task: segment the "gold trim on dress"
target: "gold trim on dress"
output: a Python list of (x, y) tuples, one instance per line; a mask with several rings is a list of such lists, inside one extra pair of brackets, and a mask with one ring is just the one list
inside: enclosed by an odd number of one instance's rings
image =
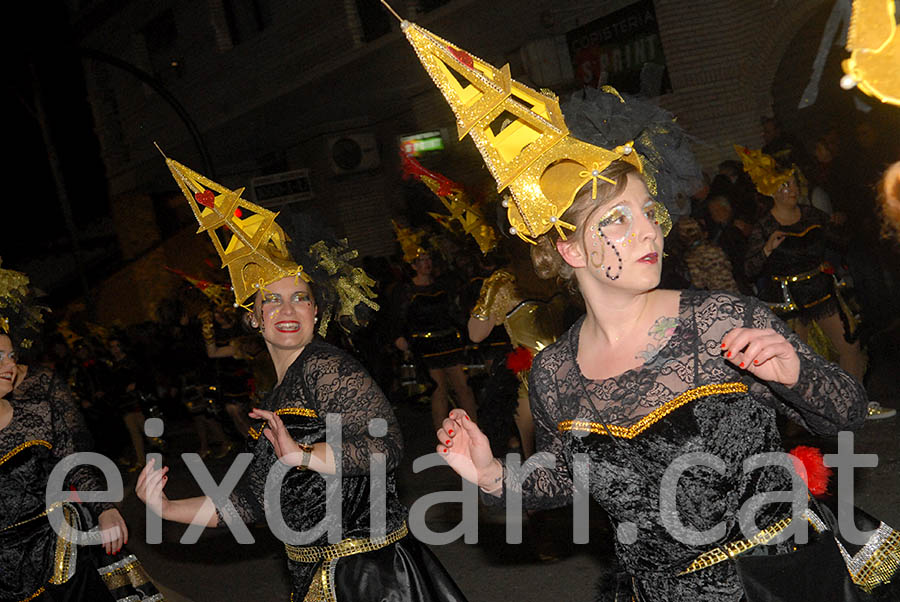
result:
[[(77, 559), (77, 548), (73, 542), (72, 530), (80, 528), (79, 517), (76, 510), (67, 504), (63, 502), (63, 523), (60, 528), (55, 548), (53, 573), (48, 582), (55, 585), (66, 583), (74, 575)], [(71, 522), (76, 522), (74, 529)]]
[(20, 602), (28, 602), (36, 598), (45, 592), (45, 586), (42, 586), (32, 594), (29, 596), (19, 601)]
[(14, 456), (25, 449), (37, 445), (45, 446), (48, 449), (52, 449), (53, 445), (44, 440), (30, 440), (15, 447), (1, 458), (0, 459), (0, 465), (2, 465)]
[(761, 531), (751, 538), (729, 543), (706, 552), (700, 555), (683, 571), (678, 575), (683, 575), (698, 571), (735, 557), (759, 545), (763, 545), (769, 542), (790, 525), (792, 519), (788, 517), (779, 521), (767, 528)]
[(123, 565), (110, 570), (100, 569), (100, 575), (109, 590), (113, 590), (130, 585), (136, 587), (140, 586), (150, 581), (150, 577), (139, 561), (134, 555), (129, 555)]
[(377, 550), (381, 549), (398, 541), (408, 534), (408, 525), (404, 522), (400, 528), (389, 534), (383, 539), (376, 540), (370, 539), (347, 539), (332, 545), (320, 546), (301, 547), (285, 544), (286, 554), (291, 561), (302, 563), (314, 563), (322, 561), (315, 574), (308, 590), (304, 598), (304, 602), (337, 602), (335, 593), (333, 589), (333, 575), (336, 562), (340, 558)]
[(882, 522), (872, 535), (867, 543), (852, 557), (838, 541), (839, 548), (850, 573), (852, 581), (867, 593), (871, 593), (876, 587), (890, 582), (900, 568), (900, 533)]
[[(273, 412), (278, 415), (293, 415), (312, 418), (319, 417), (315, 410), (308, 408), (295, 408), (281, 408)], [(252, 427), (249, 428), (248, 435), (253, 439), (257, 441), (261, 434), (261, 429), (259, 431)]]
[(600, 423), (581, 420), (568, 420), (558, 423), (559, 432), (570, 431), (587, 431), (594, 434), (607, 435), (630, 439), (636, 436), (675, 410), (688, 403), (707, 396), (734, 393), (745, 393), (750, 389), (742, 382), (731, 382), (730, 383), (714, 384), (705, 385), (688, 390), (654, 410), (629, 427), (623, 427), (615, 425), (605, 425)]

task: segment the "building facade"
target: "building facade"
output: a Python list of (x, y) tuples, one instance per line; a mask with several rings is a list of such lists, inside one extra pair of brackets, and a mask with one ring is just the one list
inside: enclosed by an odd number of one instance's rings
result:
[[(125, 253), (137, 257), (156, 240), (165, 240), (191, 219), (153, 142), (157, 142), (167, 155), (232, 188), (250, 185), (254, 178), (304, 170), (308, 192), (293, 206), (314, 210), (364, 255), (387, 255), (395, 252), (390, 216), (405, 213), (409, 199), (399, 171), (400, 135), (443, 131), (443, 149), (424, 160), (454, 179), (468, 184), (488, 177), (471, 140), (457, 141), (454, 117), (406, 42), (395, 19), (375, 0), (141, 0), (125, 3), (108, 0), (69, 0), (70, 14), (81, 46), (99, 53), (84, 63), (89, 95), (108, 178), (113, 212)], [(592, 43), (608, 35), (628, 38), (627, 28), (639, 28), (634, 16), (617, 23), (603, 19), (646, 4), (654, 43), (663, 52), (666, 82), (657, 98), (695, 139), (694, 151), (703, 166), (714, 173), (717, 162), (734, 157), (732, 145), (762, 146), (761, 116), (772, 114), (778, 67), (808, 23), (831, 9), (826, 0), (798, 0), (755, 3), (742, 0), (596, 0), (392, 0), (396, 12), (497, 66), (509, 62), (514, 79), (564, 94), (579, 87), (587, 69), (572, 57), (576, 34)], [(653, 49), (624, 43), (614, 61), (638, 60)], [(153, 78), (152, 85), (108, 58), (115, 58)], [(819, 40), (821, 30), (805, 36)], [(805, 82), (808, 71), (794, 75)]]

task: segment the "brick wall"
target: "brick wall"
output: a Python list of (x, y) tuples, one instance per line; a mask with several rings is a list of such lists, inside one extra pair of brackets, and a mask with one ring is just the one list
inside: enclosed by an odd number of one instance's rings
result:
[[(454, 118), (399, 31), (362, 45), (350, 1), (318, 0), (263, 0), (272, 19), (264, 30), (230, 49), (224, 43), (221, 1), (185, 2), (146, 0), (128, 3), (85, 37), (83, 43), (145, 66), (154, 60), (141, 56), (143, 27), (163, 11), (172, 9), (179, 35), (170, 52), (180, 68), (158, 74), (201, 129), (221, 183), (237, 188), (276, 164), (286, 169), (310, 168), (316, 197), (313, 202), (334, 228), (367, 253), (380, 254), (393, 250), (388, 216), (403, 205), (396, 153), (396, 135), (445, 127), (451, 136), (439, 167), (450, 177), (469, 184), (487, 175), (471, 140), (456, 141)], [(755, 4), (741, 0), (656, 0), (656, 13), (674, 92), (659, 99), (696, 139), (695, 150), (700, 163), (709, 171), (722, 159), (733, 158), (732, 143), (761, 146), (760, 116), (772, 113), (772, 87), (778, 64), (795, 34), (815, 12), (828, 9), (826, 0), (777, 0)], [(132, 77), (109, 67), (87, 64), (89, 89), (113, 196), (172, 188), (170, 178), (151, 143), (157, 139), (171, 156), (196, 168), (202, 167), (186, 127), (160, 97)], [(582, 0), (453, 0), (438, 10), (417, 17), (418, 23), (498, 66), (530, 40), (558, 35), (628, 4), (626, 0), (586, 3)], [(381, 167), (373, 172), (336, 177), (326, 161), (325, 137), (344, 131), (375, 131), (381, 145)]]

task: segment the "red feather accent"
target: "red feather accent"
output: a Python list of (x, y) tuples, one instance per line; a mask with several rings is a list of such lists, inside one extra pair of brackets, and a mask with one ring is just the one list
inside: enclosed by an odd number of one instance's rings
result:
[(527, 347), (520, 346), (507, 354), (506, 361), (507, 368), (509, 368), (513, 373), (518, 374), (523, 371), (530, 369), (533, 359), (533, 354)]
[(820, 496), (827, 492), (828, 481), (833, 471), (830, 467), (825, 466), (823, 456), (821, 452), (818, 448), (807, 446), (798, 446), (789, 451), (793, 458), (795, 470), (803, 476), (798, 467), (802, 464), (806, 471), (805, 481), (809, 490), (813, 495)]

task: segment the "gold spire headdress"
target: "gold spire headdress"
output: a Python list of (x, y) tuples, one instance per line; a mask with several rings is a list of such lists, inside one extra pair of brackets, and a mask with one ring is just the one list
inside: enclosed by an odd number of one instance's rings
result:
[(233, 292), (231, 286), (218, 284), (191, 276), (180, 270), (166, 266), (167, 270), (181, 277), (197, 289), (213, 303), (216, 307), (225, 307), (229, 306), (233, 303), (230, 298)]
[(895, 13), (895, 0), (854, 0), (848, 32), (846, 48), (852, 55), (841, 63), (846, 74), (841, 80), (841, 86), (847, 90), (857, 85), (865, 94), (879, 98), (883, 102), (900, 106), (900, 35)]
[(423, 240), (426, 234), (424, 231), (417, 231), (412, 228), (399, 225), (396, 221), (392, 220), (392, 224), (398, 241), (400, 243), (403, 254), (403, 260), (407, 263), (412, 263), (421, 255), (427, 254), (427, 250), (423, 246)]
[(799, 180), (799, 171), (796, 167), (786, 168), (781, 167), (773, 157), (759, 150), (751, 149), (734, 144), (735, 150), (742, 160), (744, 170), (750, 177), (758, 191), (762, 194), (768, 196), (773, 196), (780, 186), (796, 175)]
[[(512, 201), (507, 206), (511, 232), (529, 243), (554, 227), (564, 239), (564, 229), (574, 230), (576, 226), (562, 221), (561, 216), (571, 205), (577, 192), (586, 184), (592, 183), (594, 195), (598, 180), (608, 180), (601, 174), (614, 160), (623, 159), (642, 171), (642, 161), (629, 143), (608, 150), (570, 137), (556, 96), (533, 90), (512, 79), (508, 64), (499, 69), (412, 23), (401, 19), (401, 27), (426, 70), (456, 114), (459, 138), (470, 134), (498, 184), (498, 191), (509, 189)], [(383, 4), (399, 19), (396, 13), (382, 0)]]
[[(166, 157), (166, 162), (201, 226), (198, 232), (207, 232), (229, 273), (235, 298), (234, 305), (250, 309), (246, 302), (248, 298), (271, 283), (286, 277), (292, 277), (317, 284), (323, 297), (318, 331), (323, 337), (332, 317), (347, 317), (355, 324), (359, 324), (356, 310), (361, 303), (376, 311), (380, 307), (370, 299), (377, 296), (371, 287), (375, 284), (362, 269), (351, 266), (348, 261), (358, 254), (343, 240), (329, 246), (323, 239), (311, 244), (301, 235), (310, 233), (311, 227), (300, 233), (302, 249), (293, 248), (296, 256), (307, 262), (307, 269), (293, 259), (287, 245), (290, 239), (275, 221), (276, 214), (241, 198), (243, 188), (233, 192)], [(333, 320), (347, 331), (348, 325), (338, 320)], [(296, 233), (300, 224), (294, 223)]]
[(478, 245), (482, 253), (486, 254), (498, 244), (498, 232), (486, 222), (479, 208), (469, 201), (468, 195), (462, 186), (439, 173), (427, 169), (407, 153), (402, 153), (402, 165), (404, 174), (416, 178), (426, 185), (451, 213), (447, 215), (429, 212), (434, 219), (447, 229), (452, 231), (452, 220), (457, 221), (461, 226), (464, 233), (471, 236)]
[(29, 286), (29, 278), (23, 273), (13, 270), (0, 268), (0, 333), (5, 334), (11, 338), (13, 344), (23, 349), (27, 349), (31, 347), (43, 321), (43, 312), (48, 309), (33, 302), (33, 292)]
[(200, 225), (198, 233), (206, 231), (230, 275), (235, 298), (235, 306), (245, 306), (247, 299), (268, 284), (289, 276), (310, 280), (303, 270), (290, 256), (286, 246), (287, 238), (281, 227), (275, 223), (276, 214), (241, 198), (244, 188), (232, 191), (210, 180), (162, 154), (169, 169), (188, 202), (195, 217)]

